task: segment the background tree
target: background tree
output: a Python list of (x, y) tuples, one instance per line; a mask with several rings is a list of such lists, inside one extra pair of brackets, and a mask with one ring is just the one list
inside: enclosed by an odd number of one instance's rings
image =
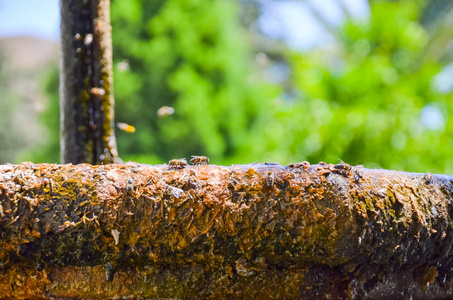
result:
[[(267, 105), (266, 96), (259, 89), (256, 80), (250, 76), (250, 52), (245, 40), (244, 30), (238, 26), (238, 3), (223, 0), (212, 3), (205, 1), (143, 1), (136, 0), (127, 2), (117, 1), (112, 2), (112, 22), (116, 25), (113, 33), (115, 61), (119, 63), (115, 71), (117, 107), (117, 120), (135, 125), (137, 134), (132, 135), (122, 132), (118, 132), (120, 153), (128, 153), (125, 157), (147, 162), (160, 162), (177, 157), (187, 157), (194, 154), (207, 154), (216, 162), (229, 161), (232, 156), (239, 155), (238, 150), (240, 146), (248, 143), (253, 129), (259, 125)], [(164, 111), (159, 118), (157, 112), (163, 106), (174, 107), (174, 114), (165, 116)]]
[[(210, 3), (203, 1), (143, 1), (136, 0), (126, 2), (112, 1), (111, 12), (113, 31), (114, 74), (116, 105), (116, 120), (133, 125), (136, 129), (135, 134), (118, 131), (118, 150), (124, 160), (135, 160), (146, 163), (161, 163), (175, 157), (187, 157), (194, 154), (206, 154), (217, 163), (225, 163), (241, 156), (238, 152), (239, 146), (247, 144), (254, 129), (260, 127), (263, 121), (263, 112), (267, 111), (266, 91), (271, 91), (272, 87), (260, 85), (258, 80), (250, 70), (251, 53), (245, 40), (244, 30), (239, 25), (237, 3), (223, 0)], [(43, 155), (38, 154), (39, 160), (55, 161), (56, 143), (51, 149), (47, 149)], [(55, 87), (56, 77), (54, 73), (47, 85), (48, 92)], [(174, 113), (157, 113), (164, 106), (174, 109)]]
[(292, 52), (287, 56), (292, 70), (291, 81), (296, 93), (275, 101), (271, 120), (263, 131), (269, 134), (260, 140), (260, 147), (256, 147), (255, 157), (273, 155), (272, 159), (284, 162), (303, 160), (335, 162), (342, 159), (353, 164), (364, 164), (369, 167), (379, 167), (417, 171), (430, 170), (449, 173), (453, 171), (453, 162), (444, 160), (452, 145), (449, 139), (453, 129), (448, 117), (452, 108), (449, 103), (450, 95), (441, 93), (436, 87), (436, 77), (443, 65), (436, 59), (430, 59), (423, 56), (431, 38), (419, 21), (424, 8), (419, 2), (400, 1), (395, 2), (372, 2), (370, 20), (364, 24), (350, 20), (345, 24), (340, 33), (342, 42), (335, 53), (320, 50), (306, 51), (302, 53)]
[[(151, 163), (161, 163), (173, 158), (200, 154), (209, 155), (216, 164), (243, 163), (257, 161), (274, 161), (288, 163), (302, 160), (336, 162), (340, 159), (352, 164), (412, 171), (453, 172), (453, 160), (444, 159), (453, 147), (453, 142), (449, 138), (453, 129), (448, 116), (452, 108), (450, 90), (438, 88), (448, 62), (448, 50), (437, 52), (434, 49), (447, 49), (446, 40), (437, 38), (439, 20), (449, 20), (431, 16), (434, 4), (426, 1), (370, 1), (370, 18), (362, 21), (348, 19), (341, 27), (333, 27), (330, 32), (337, 35), (335, 43), (324, 47), (301, 51), (292, 50), (282, 43), (260, 35), (253, 20), (259, 15), (260, 4), (252, 1), (240, 2), (248, 10), (240, 12), (238, 2), (218, 1), (214, 4), (203, 1), (135, 1), (112, 1), (113, 45), (114, 49), (117, 121), (135, 125), (136, 133), (118, 132), (118, 147), (123, 159)], [(277, 66), (285, 66), (289, 76), (277, 83), (263, 83), (260, 71), (265, 73)], [(156, 114), (163, 105), (174, 108), (174, 114)], [(43, 161), (54, 161), (41, 155)]]

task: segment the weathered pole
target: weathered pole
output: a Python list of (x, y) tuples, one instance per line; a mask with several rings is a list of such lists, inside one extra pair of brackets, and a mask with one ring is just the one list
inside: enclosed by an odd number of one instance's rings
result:
[(432, 299), (447, 298), (453, 295), (453, 221), (453, 178), (447, 176), (366, 169), (345, 164), (334, 165), (328, 164), (310, 165), (306, 162), (287, 166), (272, 164), (237, 165), (229, 167), (213, 166), (193, 166), (177, 169), (164, 165), (155, 166), (136, 164), (96, 166), (85, 164), (74, 166), (24, 163), (20, 165), (5, 165), (0, 167), (0, 295), (6, 298), (88, 298), (105, 297), (166, 298), (216, 298), (221, 297), (267, 299), (271, 298), (298, 299), (362, 299), (415, 298)]
[(113, 163), (117, 156), (116, 143), (113, 124), (114, 120), (114, 107), (112, 77), (112, 60), (110, 10), (109, 0), (60, 0), (61, 19), (60, 106), (60, 123), (61, 159), (62, 163), (79, 163), (104, 164)]

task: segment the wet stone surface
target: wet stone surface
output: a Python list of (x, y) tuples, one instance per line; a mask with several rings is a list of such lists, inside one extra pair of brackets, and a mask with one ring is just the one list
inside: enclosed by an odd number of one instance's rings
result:
[[(224, 166), (208, 165), (201, 162), (194, 166), (176, 164), (152, 166), (134, 163), (106, 166), (30, 164), (0, 166), (0, 296), (26, 298), (31, 296), (80, 298), (101, 297), (181, 297), (190, 298), (223, 296), (257, 298), (376, 298), (396, 295), (382, 283), (393, 281), (406, 296), (438, 297), (448, 295), (451, 290), (449, 271), (452, 266), (452, 231), (450, 218), (452, 187), (450, 177), (430, 174), (415, 174), (382, 170), (371, 170), (342, 163), (335, 165), (322, 163), (314, 166), (304, 162), (283, 166), (273, 163)], [(392, 280), (397, 273), (406, 274), (404, 282)]]

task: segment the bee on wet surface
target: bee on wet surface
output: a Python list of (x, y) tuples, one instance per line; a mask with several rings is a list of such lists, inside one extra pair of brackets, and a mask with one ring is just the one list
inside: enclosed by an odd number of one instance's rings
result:
[(194, 166), (207, 165), (209, 164), (209, 158), (205, 156), (192, 156), (191, 160), (190, 161)]
[(185, 158), (180, 158), (182, 159), (173, 159), (169, 161), (169, 169), (172, 170), (179, 170), (184, 168), (189, 165), (188, 164)]
[(356, 184), (359, 184), (360, 180), (361, 179), (363, 178), (363, 174), (361, 170), (364, 167), (360, 165), (353, 168), (353, 174), (354, 180)]
[(272, 171), (268, 171), (265, 177), (264, 176), (265, 182), (266, 187), (270, 188), (271, 187), (274, 185), (275, 176), (273, 172)]
[(334, 166), (332, 171), (339, 174), (347, 177), (350, 173), (352, 169), (352, 167), (348, 164), (340, 160), (340, 163), (335, 165)]
[(126, 190), (129, 192), (132, 192), (134, 189), (134, 180), (132, 178), (128, 178), (126, 186)]
[(343, 161), (341, 160), (340, 159), (340, 163), (335, 165), (335, 169), (348, 171), (348, 173), (351, 169), (351, 166)]
[(432, 184), (433, 180), (433, 174), (430, 172), (427, 173), (422, 176), (422, 181), (427, 185)]

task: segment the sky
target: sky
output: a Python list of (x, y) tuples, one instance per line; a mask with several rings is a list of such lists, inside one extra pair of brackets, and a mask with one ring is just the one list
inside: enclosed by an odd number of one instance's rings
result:
[(346, 18), (341, 8), (340, 2), (354, 19), (365, 20), (369, 17), (369, 8), (366, 0), (307, 0), (303, 1), (299, 0), (281, 0), (277, 1), (273, 0), (261, 0), (262, 8), (261, 14), (258, 20), (259, 27), (263, 33), (270, 37), (285, 40), (289, 46), (297, 50), (305, 50), (321, 44), (327, 44), (334, 39), (324, 28), (312, 13), (310, 7), (314, 8), (328, 23), (334, 26), (341, 26)]
[[(359, 20), (366, 20), (369, 16), (369, 9), (367, 0), (257, 0), (261, 5), (260, 16), (257, 21), (258, 28), (266, 35), (273, 38), (284, 40), (292, 48), (298, 50), (306, 50), (314, 47), (328, 44), (333, 38), (314, 16), (310, 8), (316, 10), (330, 25), (339, 26), (345, 21), (345, 9), (352, 18)], [(55, 41), (59, 41), (59, 0), (0, 0), (0, 38), (21, 35), (32, 36)], [(453, 90), (453, 63), (434, 79), (435, 86), (442, 92), (447, 93)]]
[(0, 37), (6, 37), (20, 35), (25, 35), (38, 37), (57, 41), (59, 37), (59, 0), (0, 0)]
[[(316, 9), (331, 23), (335, 26), (341, 25), (345, 18), (339, 3), (343, 3), (351, 15), (356, 18), (367, 18), (369, 13), (368, 5), (366, 0), (308, 0), (304, 1), (298, 0), (283, 0), (278, 1), (272, 0), (258, 0), (261, 5), (261, 15), (257, 22), (259, 27), (263, 33), (271, 37), (285, 40), (294, 49), (304, 50), (329, 41), (333, 38), (328, 34), (311, 13), (307, 3)], [(0, 37), (23, 35), (33, 36), (58, 41), (59, 37), (59, 0), (0, 0)]]

